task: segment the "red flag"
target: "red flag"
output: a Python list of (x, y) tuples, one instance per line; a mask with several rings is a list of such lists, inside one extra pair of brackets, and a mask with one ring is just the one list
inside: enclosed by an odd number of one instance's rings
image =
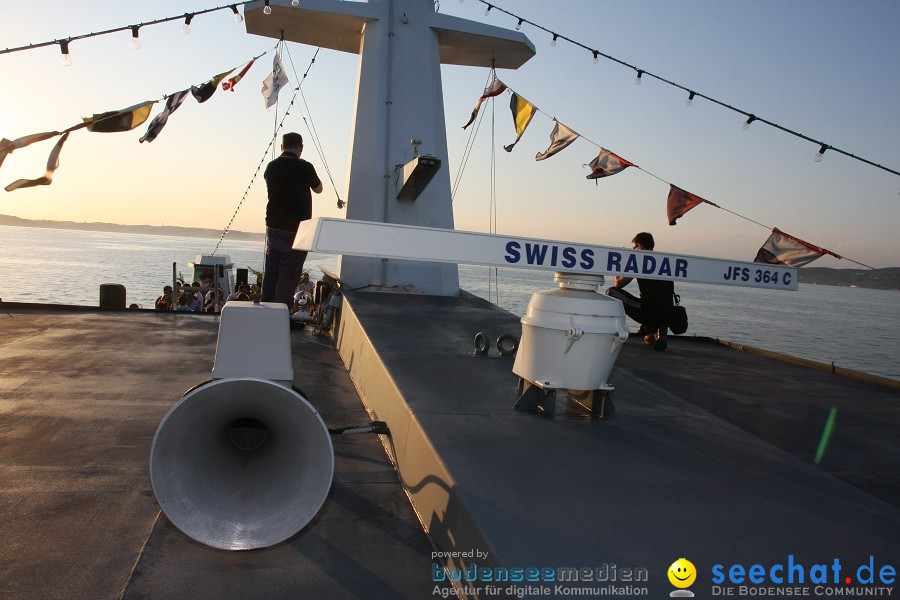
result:
[(236, 85), (245, 75), (254, 63), (256, 58), (254, 58), (240, 71), (238, 75), (232, 77), (222, 84), (222, 89), (226, 91), (230, 90), (233, 92)]
[(616, 174), (628, 167), (636, 165), (605, 149), (601, 149), (601, 151), (598, 155), (589, 165), (592, 171), (586, 178), (595, 180), (601, 178)]
[(687, 212), (699, 204), (704, 203), (714, 206), (718, 208), (718, 205), (670, 184), (670, 190), (667, 201), (667, 214), (670, 227), (676, 224), (676, 219), (680, 218)]
[(497, 96), (506, 90), (507, 88), (496, 76), (491, 83), (484, 89), (483, 94), (478, 100), (469, 120), (463, 127), (464, 130), (475, 121), (483, 101), (488, 98)]
[(773, 264), (780, 264), (801, 267), (828, 253), (841, 260), (841, 256), (829, 250), (821, 248), (773, 228), (772, 233), (758, 252), (754, 262), (759, 262)]

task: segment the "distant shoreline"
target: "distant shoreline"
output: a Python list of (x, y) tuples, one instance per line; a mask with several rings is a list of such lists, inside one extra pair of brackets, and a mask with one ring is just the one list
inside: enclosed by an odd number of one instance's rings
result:
[[(221, 230), (201, 228), (172, 226), (124, 225), (97, 222), (83, 223), (68, 221), (42, 220), (30, 220), (8, 215), (0, 215), (0, 225), (9, 226), (45, 228), (74, 230), (140, 234), (213, 239), (218, 239), (222, 234)], [(227, 235), (229, 239), (243, 241), (263, 241), (265, 237), (263, 233), (248, 232), (233, 230), (229, 230)]]
[[(122, 225), (107, 223), (79, 223), (68, 221), (32, 220), (0, 214), (0, 225), (26, 227), (48, 228), (167, 236), (217, 239), (222, 235), (221, 230), (172, 226)], [(820, 267), (804, 267), (799, 270), (799, 283), (889, 290), (900, 291), (900, 267), (894, 267), (878, 269), (839, 269)], [(229, 230), (228, 238), (232, 240), (245, 241), (264, 241), (264, 234), (260, 233)]]

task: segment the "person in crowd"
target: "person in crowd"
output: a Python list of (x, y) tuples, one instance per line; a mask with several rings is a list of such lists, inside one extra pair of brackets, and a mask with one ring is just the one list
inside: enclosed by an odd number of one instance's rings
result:
[(312, 164), (300, 158), (303, 147), (303, 140), (300, 134), (292, 132), (284, 135), (282, 141), (282, 154), (267, 165), (264, 175), (266, 181), (268, 198), (266, 218), (265, 271), (262, 287), (262, 300), (266, 302), (280, 302), (290, 306), (308, 252), (293, 249), (293, 243), (300, 223), (312, 217), (312, 198), (310, 192), (321, 193), (323, 186)]
[(165, 285), (162, 294), (156, 299), (155, 304), (156, 310), (173, 310), (172, 302), (173, 296), (172, 294), (173, 290), (171, 286)]
[[(667, 337), (669, 320), (674, 306), (674, 283), (670, 281), (637, 278), (640, 294), (640, 298), (622, 289), (632, 281), (631, 277), (615, 276), (614, 286), (607, 289), (606, 295), (619, 299), (623, 304), (626, 314), (631, 318), (641, 324), (638, 334), (643, 337), (645, 343), (660, 351), (664, 351), (667, 346)], [(631, 241), (634, 250), (654, 251), (655, 244), (652, 234), (647, 232), (640, 232)]]
[(193, 297), (192, 295), (183, 293), (179, 297), (176, 309), (174, 309), (178, 312), (190, 312), (191, 310), (188, 304), (189, 299)]

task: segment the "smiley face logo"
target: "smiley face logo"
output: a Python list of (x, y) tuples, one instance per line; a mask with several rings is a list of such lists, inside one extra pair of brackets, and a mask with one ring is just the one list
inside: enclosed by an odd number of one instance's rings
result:
[(697, 572), (693, 564), (684, 558), (680, 558), (669, 567), (667, 572), (670, 583), (677, 588), (688, 588), (693, 584), (696, 578)]

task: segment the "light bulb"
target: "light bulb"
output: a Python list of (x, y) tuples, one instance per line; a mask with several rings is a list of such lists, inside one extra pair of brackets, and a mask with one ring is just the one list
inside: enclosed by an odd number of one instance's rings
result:
[(822, 162), (824, 154), (824, 153), (827, 149), (827, 145), (821, 145), (821, 146), (817, 154), (815, 155), (814, 160), (816, 162)]
[(557, 43), (558, 35), (556, 34), (554, 34), (552, 39), (551, 41), (551, 45), (552, 47), (556, 47)]
[(132, 27), (132, 37), (130, 45), (135, 50), (141, 48), (141, 41), (139, 37), (139, 27)]
[(519, 19), (517, 24), (515, 27), (516, 30), (521, 30), (523, 22), (523, 20), (521, 19)]
[(181, 28), (182, 33), (189, 34), (191, 30), (191, 22), (194, 15), (192, 14), (185, 14), (185, 19), (184, 23)]
[(263, 13), (266, 15), (271, 15), (272, 11), (272, 9), (269, 3), (269, 0), (265, 0), (265, 5), (263, 9)]
[(642, 70), (638, 70), (636, 76), (635, 81), (635, 85), (641, 85), (642, 83), (642, 76), (644, 72)]
[(594, 64), (598, 64), (599, 62), (599, 54), (597, 51), (593, 51), (593, 60)]
[(689, 108), (692, 106), (694, 95), (695, 97), (695, 92), (691, 91), (688, 97), (685, 101), (685, 107)]
[(73, 60), (69, 53), (68, 44), (68, 40), (59, 41), (60, 45), (61, 53), (60, 61), (63, 66), (72, 66)]
[(492, 8), (493, 8), (492, 5), (488, 4), (486, 10), (485, 8), (484, 15), (487, 16), (488, 16)]
[(294, 7), (298, 7), (300, 3), (300, 0), (292, 0), (292, 6)]
[(234, 18), (236, 22), (241, 22), (243, 21), (243, 17), (238, 10), (236, 6), (237, 5), (231, 5), (230, 7), (234, 14)]
[(753, 122), (756, 120), (756, 116), (750, 115), (747, 120), (743, 123), (742, 128), (744, 130), (748, 130)]

